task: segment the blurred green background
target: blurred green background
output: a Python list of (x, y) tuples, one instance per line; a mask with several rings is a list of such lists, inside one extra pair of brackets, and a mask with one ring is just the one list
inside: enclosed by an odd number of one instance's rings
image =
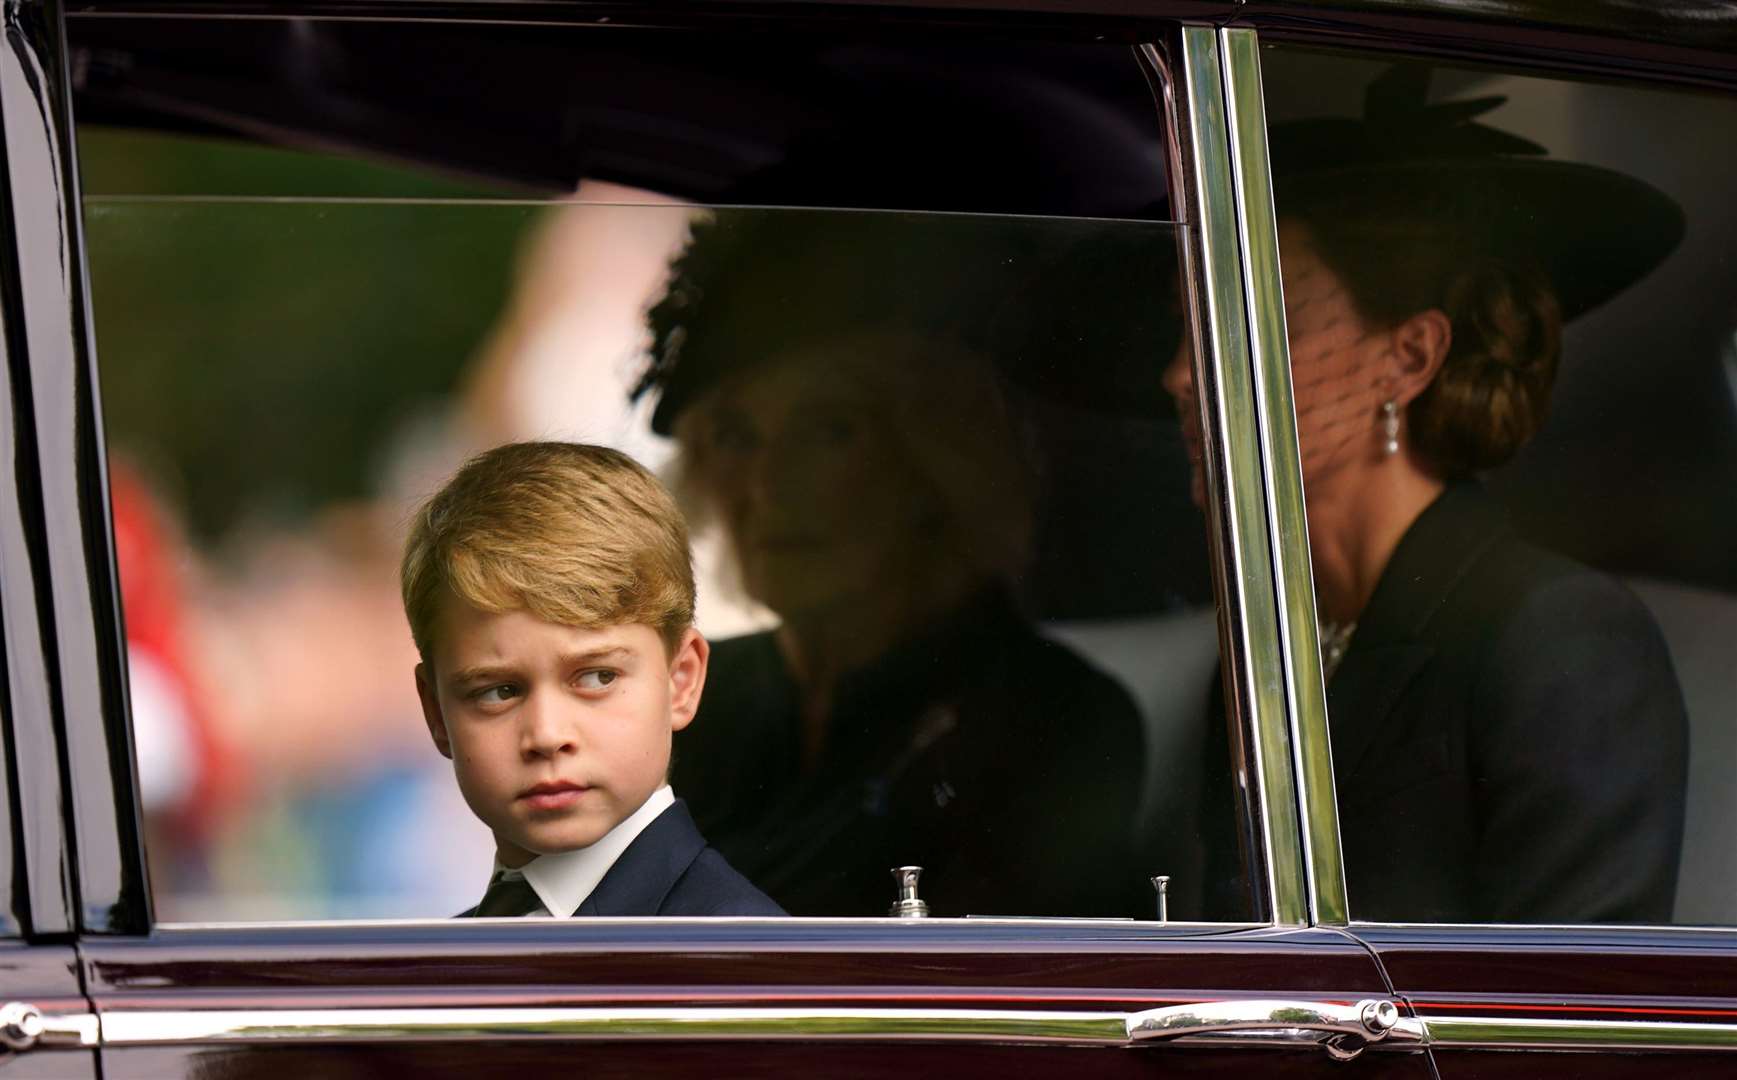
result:
[(441, 409), (507, 299), (518, 245), (543, 210), (530, 202), (500, 202), (507, 192), (382, 164), (192, 136), (81, 128), (80, 149), (98, 357), (109, 445), (134, 459), (181, 512), (195, 541), (216, 541), (240, 523), (289, 524), (323, 504), (369, 493), (385, 440), (422, 412)]

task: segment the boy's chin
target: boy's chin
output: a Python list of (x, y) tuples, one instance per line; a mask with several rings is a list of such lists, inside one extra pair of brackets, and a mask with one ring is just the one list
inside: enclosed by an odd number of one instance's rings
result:
[(558, 855), (590, 847), (608, 833), (615, 823), (607, 822), (588, 823), (581, 827), (527, 831), (507, 838), (507, 842), (533, 858), (543, 855)]

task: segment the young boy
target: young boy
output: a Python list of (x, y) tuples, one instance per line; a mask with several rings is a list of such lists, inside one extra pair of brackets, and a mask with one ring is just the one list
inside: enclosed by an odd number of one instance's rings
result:
[(496, 871), (481, 902), (462, 916), (782, 915), (782, 910), (709, 848), (666, 782), (673, 734), (693, 720), (705, 681), (709, 645), (693, 628), (694, 585), (685, 523), (666, 490), (626, 455), (601, 447), (543, 442), (501, 446), (471, 460), (416, 514), (401, 567), (404, 607), (421, 658), (414, 675), (428, 729), (439, 752), (451, 760), (465, 801), (496, 837)]

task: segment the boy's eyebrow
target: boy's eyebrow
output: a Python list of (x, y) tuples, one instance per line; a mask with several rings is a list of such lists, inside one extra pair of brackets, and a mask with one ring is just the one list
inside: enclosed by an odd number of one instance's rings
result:
[(633, 650), (621, 645), (610, 645), (563, 654), (560, 659), (567, 665), (632, 658)]
[(487, 679), (496, 679), (508, 677), (516, 674), (515, 668), (504, 664), (486, 664), (455, 670), (449, 677), (452, 683), (460, 684)]
[[(500, 663), (477, 665), (456, 670), (449, 676), (453, 684), (463, 684), (490, 679), (502, 679), (518, 676), (521, 669), (511, 664)], [(624, 646), (612, 645), (561, 654), (559, 659), (563, 666), (631, 658), (633, 651)]]

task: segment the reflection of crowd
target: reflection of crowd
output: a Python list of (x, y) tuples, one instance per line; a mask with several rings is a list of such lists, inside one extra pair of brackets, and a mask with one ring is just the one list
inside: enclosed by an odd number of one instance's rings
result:
[[(227, 752), (206, 701), (206, 687), (198, 680), (197, 659), (189, 654), (183, 543), (165, 509), (127, 461), (115, 460), (110, 469), (116, 559), (121, 579), (140, 802), (145, 815), (148, 846), (155, 852), (198, 851), (229, 802), (228, 793), (243, 785), (235, 759)], [(156, 875), (161, 881), (175, 880), (177, 868), (164, 864)]]
[[(445, 913), (468, 891), (443, 884), (481, 844), (466, 845), (462, 803), (448, 791), (451, 782), (427, 766), (413, 701), (406, 709), (404, 679), (388, 677), (392, 655), (414, 657), (414, 650), (397, 646), (403, 630), (393, 580), (392, 521), (365, 510), (330, 514), (313, 531), (255, 541), (241, 566), (228, 566), (187, 546), (174, 530), (168, 506), (119, 462), (113, 492), (141, 795), (155, 902), (159, 917), (170, 921)], [(449, 831), (454, 838), (432, 855), (411, 856), (424, 829)]]

